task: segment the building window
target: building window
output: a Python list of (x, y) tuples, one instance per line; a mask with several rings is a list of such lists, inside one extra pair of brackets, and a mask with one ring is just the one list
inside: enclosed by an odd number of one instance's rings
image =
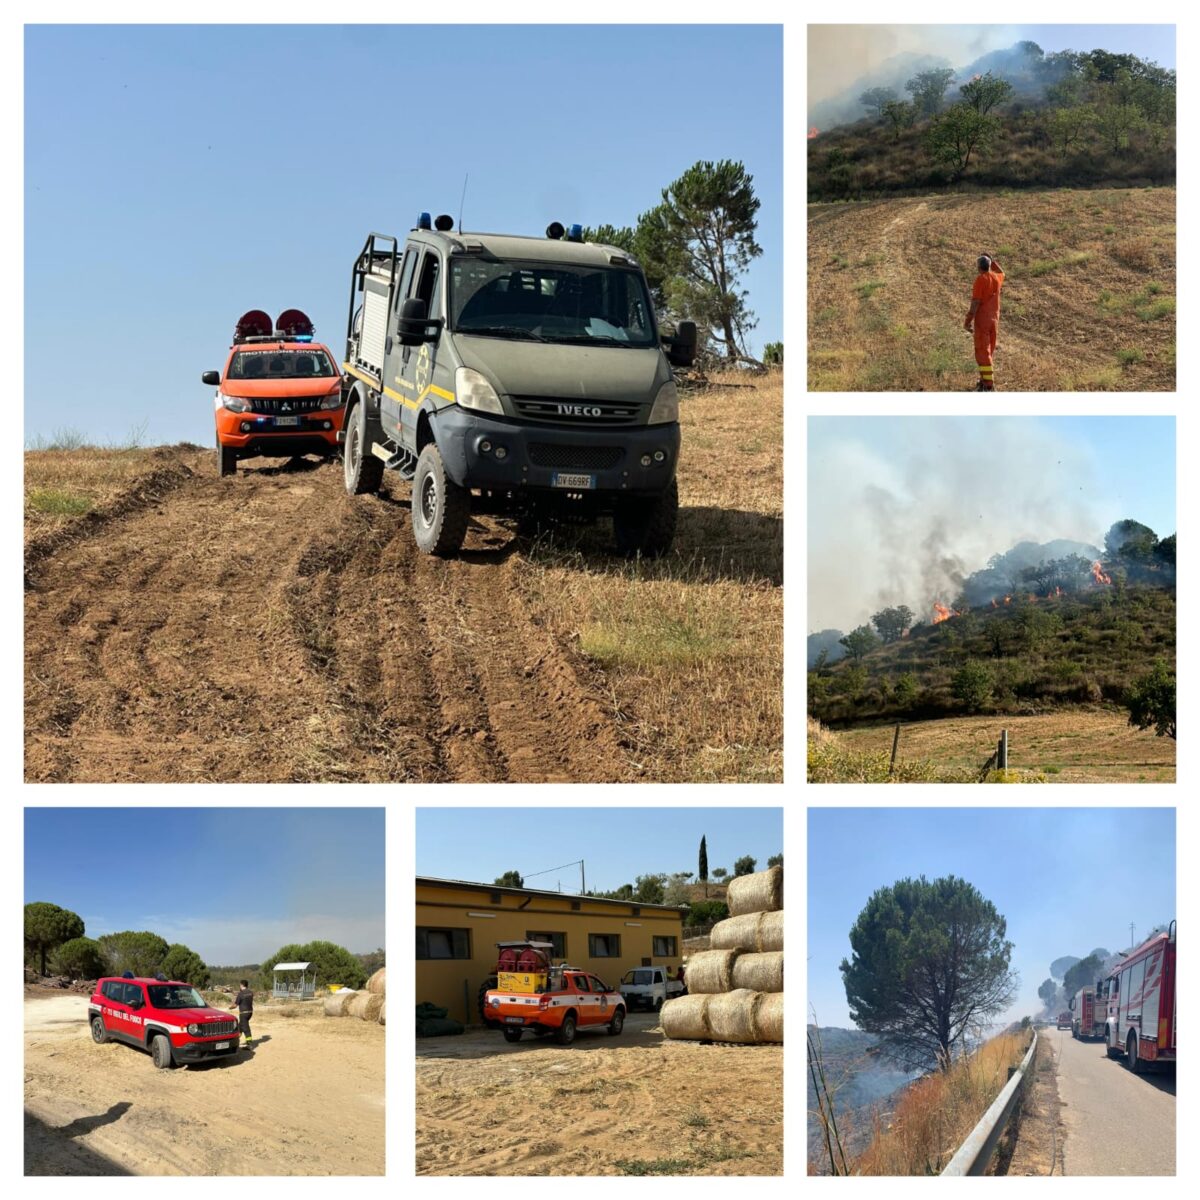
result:
[(593, 958), (605, 957), (609, 958), (620, 957), (620, 936), (613, 934), (589, 934), (589, 955)]
[(416, 932), (416, 960), (461, 959), (471, 959), (469, 929), (417, 927)]
[(673, 957), (677, 955), (677, 939), (673, 936), (655, 936), (653, 939), (653, 953), (656, 956), (667, 957)]
[(527, 931), (525, 936), (527, 941), (536, 942), (552, 942), (551, 958), (566, 958), (566, 934), (562, 932)]

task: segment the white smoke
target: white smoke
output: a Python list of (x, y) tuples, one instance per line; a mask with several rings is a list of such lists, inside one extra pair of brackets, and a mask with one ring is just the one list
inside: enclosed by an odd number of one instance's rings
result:
[[(865, 622), (882, 607), (904, 603), (922, 620), (930, 620), (932, 601), (952, 602), (965, 576), (985, 566), (989, 558), (1026, 539), (1039, 543), (1061, 538), (1095, 542), (1111, 517), (1109, 497), (1102, 497), (1092, 453), (1032, 418), (913, 418), (809, 419), (808, 569), (808, 630), (832, 627), (847, 631)], [(878, 430), (885, 427), (891, 439), (885, 449), (878, 444)]]

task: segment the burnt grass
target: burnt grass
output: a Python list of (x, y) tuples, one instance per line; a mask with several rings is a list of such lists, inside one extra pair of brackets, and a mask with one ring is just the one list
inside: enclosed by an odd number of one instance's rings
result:
[[(848, 657), (809, 675), (809, 715), (834, 729), (900, 720), (913, 721), (981, 714), (1039, 715), (1074, 705), (1118, 704), (1129, 685), (1162, 658), (1175, 670), (1175, 589), (1138, 585), (1035, 601), (1016, 600), (1008, 606), (972, 610), (935, 625), (917, 625), (903, 640), (873, 649), (856, 665)], [(984, 664), (990, 681), (990, 694), (973, 708), (954, 696), (953, 675), (969, 662)]]

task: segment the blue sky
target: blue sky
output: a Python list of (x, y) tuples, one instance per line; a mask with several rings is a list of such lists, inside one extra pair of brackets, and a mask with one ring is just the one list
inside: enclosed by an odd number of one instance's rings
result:
[(588, 890), (613, 890), (643, 874), (697, 870), (699, 841), (705, 835), (710, 872), (722, 866), (732, 873), (735, 860), (747, 854), (757, 859), (757, 869), (766, 869), (768, 857), (783, 851), (783, 813), (781, 808), (654, 808), (632, 807), (586, 808), (460, 808), (417, 809), (416, 869), (419, 875), (490, 883), (506, 871), (518, 870), (529, 886), (577, 893), (581, 882), (578, 865), (544, 874), (533, 873), (584, 859)]
[[(76, 367), (66, 381), (52, 369), (27, 372), (26, 439), (72, 426), (96, 441), (121, 440), (144, 423), (146, 442), (212, 441), (211, 390), (200, 383), (200, 372), (222, 366), (236, 317), (251, 307), (301, 307), (314, 319), (318, 337), (340, 354), (344, 341), (351, 261), (370, 230), (404, 235), (420, 211), (458, 213), (465, 172), (469, 173), (464, 228), (540, 234), (549, 222), (627, 225), (659, 201), (661, 190), (698, 160), (743, 160), (761, 203), (758, 239), (764, 251), (744, 280), (760, 322), (752, 344), (782, 339), (782, 35), (779, 27), (626, 26), (277, 26), (33, 26), (26, 33), (26, 361), (51, 364), (67, 353)], [(716, 78), (737, 82), (714, 93)]]
[(86, 937), (125, 930), (149, 930), (189, 946), (212, 966), (262, 962), (287, 943), (326, 939), (363, 953), (384, 945), (385, 890), (384, 815), (383, 808), (26, 808), (24, 902), (50, 901), (83, 917)]
[[(1001, 1019), (1010, 1020), (1041, 1010), (1036, 988), (1049, 976), (1049, 963), (1066, 954), (1082, 957), (1099, 946), (1115, 952), (1129, 947), (1129, 922), (1133, 922), (1137, 941), (1154, 927), (1175, 918), (1175, 809), (1145, 807), (1132, 809), (980, 808), (811, 808), (808, 815), (808, 1012), (815, 1008), (822, 1026), (852, 1027), (838, 965), (850, 955), (848, 932), (873, 892), (904, 877), (958, 875), (974, 885), (1006, 919), (1008, 939), (1014, 943), (1012, 965), (1022, 977), (1017, 1001)], [(1134, 844), (1145, 852), (1129, 853)]]

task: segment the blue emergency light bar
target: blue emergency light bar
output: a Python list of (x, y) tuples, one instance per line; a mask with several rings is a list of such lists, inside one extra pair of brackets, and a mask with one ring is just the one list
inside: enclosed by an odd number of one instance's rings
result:
[(432, 230), (432, 220), (430, 212), (421, 212), (418, 219), (417, 228), (424, 230)]
[(285, 340), (288, 340), (300, 343), (309, 343), (313, 341), (313, 335), (295, 335)]
[(566, 236), (566, 240), (574, 242), (582, 242), (582, 226), (579, 224), (572, 224)]

